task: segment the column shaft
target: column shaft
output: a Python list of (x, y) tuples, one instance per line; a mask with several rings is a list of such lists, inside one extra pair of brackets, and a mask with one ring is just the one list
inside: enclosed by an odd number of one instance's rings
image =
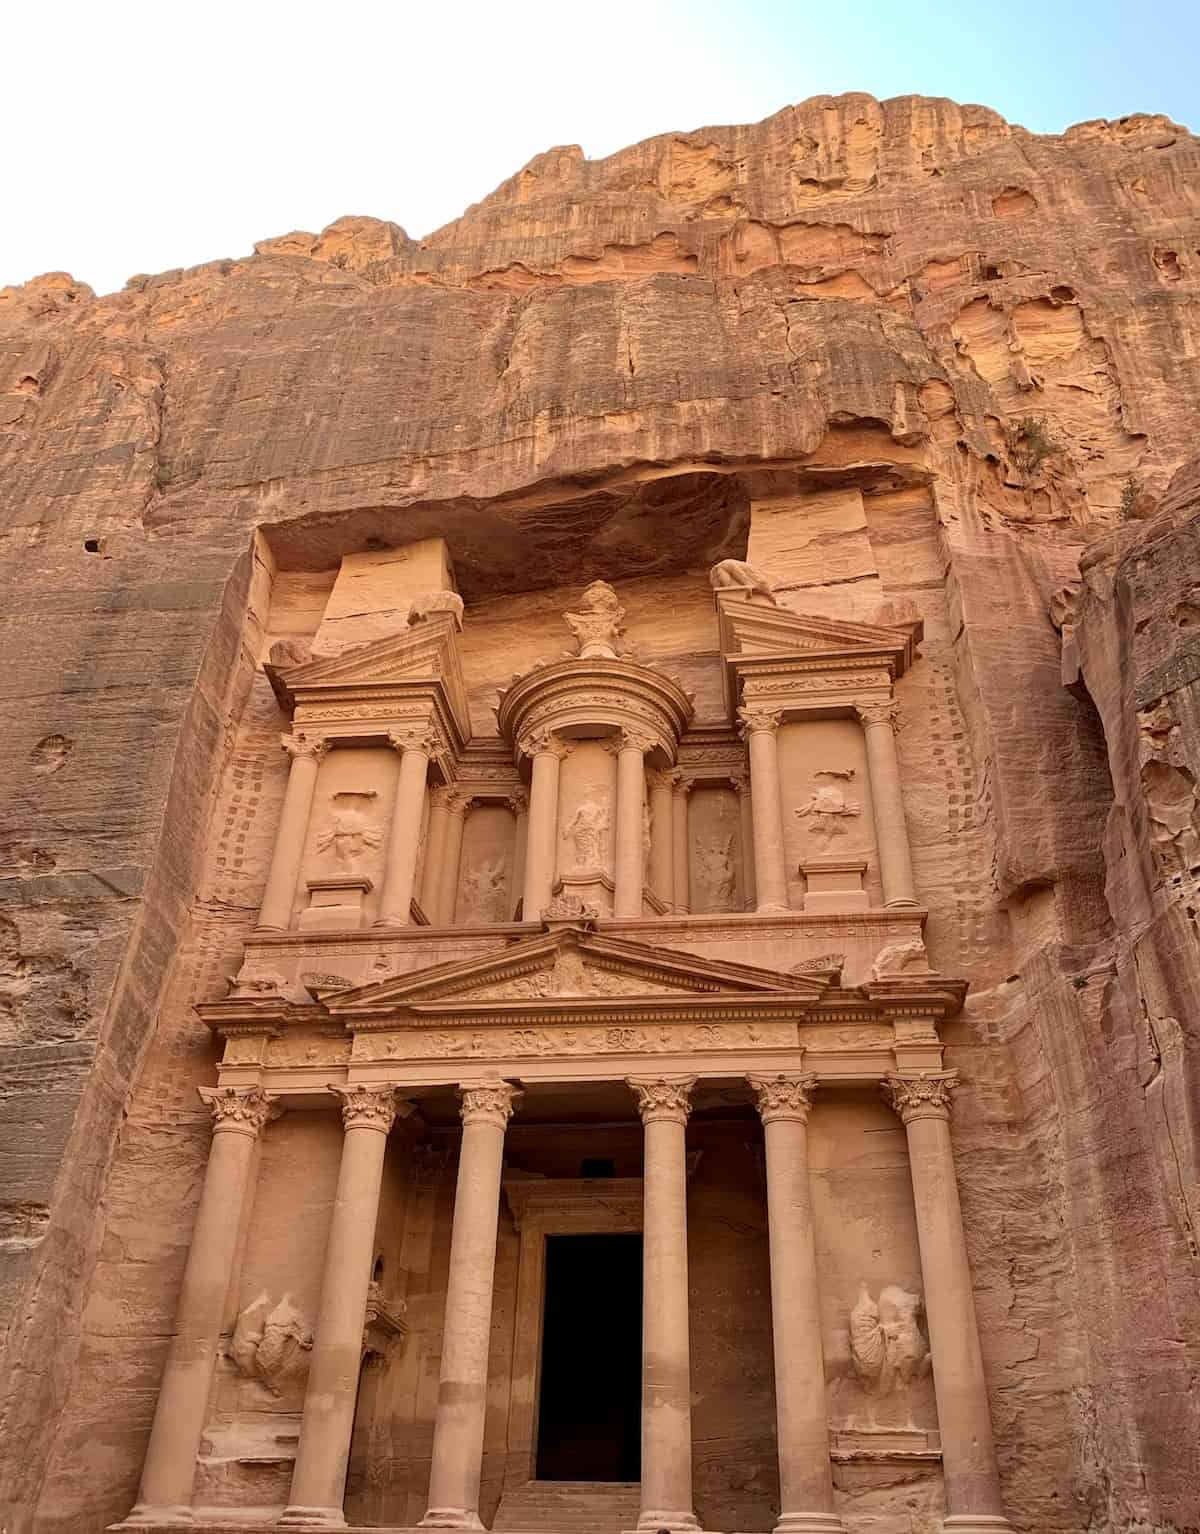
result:
[(441, 869), (445, 860), (446, 841), (449, 818), (448, 798), (450, 791), (445, 785), (434, 788), (431, 792), (427, 839), (421, 889), (421, 905), (431, 925), (437, 925), (437, 915)]
[(547, 734), (521, 747), (532, 759), (529, 818), (523, 896), (523, 921), (538, 922), (543, 910), (550, 904), (556, 872), (559, 783), (562, 749), (554, 738)]
[(401, 753), (392, 821), (389, 833), (383, 890), (376, 926), (409, 925), (421, 823), (432, 742), (416, 735), (409, 737), (391, 737), (393, 744)]
[(734, 782), (734, 787), (739, 799), (741, 845), (742, 903), (744, 910), (754, 910), (756, 905), (756, 888), (754, 864), (754, 834), (751, 789), (748, 779), (743, 777)]
[(839, 1534), (844, 1525), (834, 1513), (827, 1422), (827, 1406), (814, 1235), (808, 1171), (807, 1118), (817, 1077), (809, 1075), (790, 1078), (751, 1077), (764, 1127), (766, 1158), (773, 1334), (781, 1508), (776, 1534)]
[(508, 887), (508, 903), (504, 917), (505, 921), (513, 920), (516, 902), (523, 895), (528, 838), (529, 812), (528, 798), (524, 791), (518, 791), (509, 801), (515, 817), (512, 872)]
[(906, 1128), (942, 1453), (947, 1515), (942, 1528), (962, 1534), (982, 1534), (1009, 1530), (1001, 1499), (986, 1387), (950, 1137), (950, 1095), (956, 1084), (953, 1072), (930, 1076), (886, 1078), (886, 1089)]
[(690, 784), (682, 779), (673, 786), (673, 903), (676, 914), (687, 914), (690, 910), (690, 864), (689, 805)]
[(463, 1132), (452, 1226), (438, 1401), (433, 1444), (428, 1508), (421, 1526), (481, 1530), (478, 1508), (485, 1423), (488, 1362), (504, 1131), (518, 1092), (506, 1082), (461, 1087)]
[(206, 1090), (202, 1094), (213, 1109), (215, 1128), (176, 1314), (175, 1328), (160, 1389), (137, 1502), (128, 1521), (145, 1522), (189, 1518), (195, 1467), (203, 1430), (244, 1205), (249, 1193), (258, 1132), (273, 1113), (273, 1098), (255, 1088)]
[(614, 917), (619, 918), (641, 917), (642, 913), (644, 874), (644, 854), (643, 831), (645, 792), (644, 753), (648, 744), (626, 733), (617, 755), (617, 791), (614, 875)]
[(290, 927), (297, 883), (302, 862), (319, 766), (327, 748), (326, 741), (284, 736), (283, 745), (291, 757), (291, 765), (269, 871), (257, 925), (259, 929), (284, 931)]
[(395, 1089), (390, 1086), (337, 1088), (343, 1100), (344, 1137), (336, 1194), (327, 1239), (320, 1301), (288, 1508), (280, 1522), (284, 1527), (340, 1527), (345, 1522), (342, 1504), (362, 1355), (363, 1335), (387, 1136), (395, 1115)]
[(777, 712), (748, 707), (739, 710), (748, 742), (750, 762), (755, 869), (756, 907), (758, 911), (782, 911), (788, 909), (788, 899), (780, 779), (778, 763), (777, 734), (781, 716)]
[(673, 773), (659, 771), (649, 774), (651, 821), (651, 841), (649, 883), (653, 892), (670, 909), (674, 902), (673, 859), (674, 827), (673, 822)]
[(693, 1509), (689, 1314), (686, 1208), (687, 1177), (685, 1142), (689, 1094), (695, 1078), (630, 1080), (644, 1125), (642, 1461), (639, 1530), (695, 1530), (699, 1526)]
[(455, 921), (466, 816), (471, 800), (464, 794), (457, 791), (449, 795), (447, 825), (439, 884), (436, 925), (449, 927)]
[(858, 710), (864, 729), (876, 838), (885, 906), (912, 906), (917, 904), (895, 739), (895, 705), (861, 705)]

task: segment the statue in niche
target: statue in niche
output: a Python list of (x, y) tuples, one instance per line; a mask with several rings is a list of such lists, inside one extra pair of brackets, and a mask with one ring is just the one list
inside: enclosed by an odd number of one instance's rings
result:
[(732, 905), (735, 883), (735, 870), (733, 854), (734, 838), (732, 834), (725, 838), (713, 837), (699, 842), (697, 846), (697, 858), (700, 881), (706, 890), (711, 901), (721, 909), (729, 909)]
[[(827, 846), (834, 837), (845, 834), (848, 821), (861, 815), (861, 806), (857, 801), (849, 800), (836, 781), (816, 784), (807, 803), (793, 810), (797, 818), (808, 819), (808, 828), (814, 840)], [(814, 775), (818, 779), (828, 779), (850, 781), (855, 777), (855, 769), (823, 769)]]
[(564, 619), (578, 643), (577, 655), (581, 658), (618, 658), (622, 653), (623, 619), (625, 612), (613, 588), (604, 581), (594, 581), (585, 590), (579, 611), (564, 613)]
[(715, 591), (735, 589), (744, 591), (747, 596), (762, 595), (774, 605), (775, 601), (772, 584), (765, 574), (747, 562), (730, 558), (718, 562), (709, 571), (710, 584)]
[(331, 795), (334, 811), (329, 827), (317, 838), (316, 847), (319, 854), (331, 853), (335, 864), (351, 870), (368, 850), (378, 848), (382, 842), (382, 831), (372, 823), (365, 811), (366, 805), (376, 798), (375, 791), (359, 792), (344, 791)]
[(865, 1391), (874, 1395), (885, 1395), (909, 1388), (930, 1371), (930, 1354), (919, 1324), (923, 1308), (922, 1297), (895, 1285), (884, 1286), (875, 1302), (865, 1284), (861, 1284), (858, 1298), (850, 1313), (849, 1324), (850, 1352), (855, 1371)]
[(606, 806), (588, 799), (580, 804), (567, 828), (567, 834), (573, 843), (575, 867), (581, 870), (604, 869), (607, 865), (609, 815)]
[(502, 919), (504, 898), (507, 880), (507, 862), (502, 856), (471, 868), (464, 877), (462, 887), (462, 903), (467, 916), (481, 922), (493, 922)]
[(261, 1383), (276, 1398), (282, 1395), (284, 1386), (297, 1379), (307, 1365), (306, 1355), (314, 1345), (312, 1330), (288, 1293), (277, 1304), (273, 1304), (269, 1295), (264, 1290), (238, 1317), (227, 1354), (242, 1374)]

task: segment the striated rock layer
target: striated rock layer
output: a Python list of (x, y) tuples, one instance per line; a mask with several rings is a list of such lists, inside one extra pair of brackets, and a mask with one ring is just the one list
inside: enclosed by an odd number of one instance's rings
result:
[[(785, 499), (811, 510), (811, 534), (791, 556), (793, 606), (863, 620), (890, 600), (915, 603), (926, 630), (904, 758), (909, 827), (938, 967), (971, 980), (972, 1002), (945, 1037), (964, 1080), (954, 1134), (1006, 1505), (1020, 1531), (1193, 1529), (1200, 1500), (1200, 1324), (1198, 1065), (1200, 1018), (1200, 477), (1188, 467), (1200, 397), (1200, 142), (1162, 117), (1137, 116), (1035, 137), (980, 106), (857, 96), (812, 99), (756, 125), (661, 136), (598, 162), (555, 148), (424, 243), (365, 217), (261, 242), (251, 258), (147, 277), (102, 300), (62, 273), (0, 291), (0, 533), (4, 558), (0, 861), (0, 1521), (10, 1534), (99, 1530), (132, 1504), (203, 1168), (207, 1128), (192, 1087), (212, 1078), (212, 1045), (191, 1016), (252, 924), (263, 877), (238, 852), (283, 792), (260, 667), (265, 636), (312, 635), (340, 555), (439, 534), (449, 541), (467, 608), (559, 585), (647, 580), (745, 553), (751, 506)], [(231, 810), (215, 786), (244, 763), (249, 809)]]

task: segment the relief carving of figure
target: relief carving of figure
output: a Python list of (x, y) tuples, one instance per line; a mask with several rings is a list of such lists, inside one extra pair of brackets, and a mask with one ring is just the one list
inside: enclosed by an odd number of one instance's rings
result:
[(879, 980), (908, 972), (931, 974), (927, 951), (921, 938), (915, 939), (887, 944), (879, 950), (872, 967), (872, 979)]
[(850, 1351), (856, 1374), (868, 1394), (884, 1395), (911, 1387), (930, 1370), (930, 1354), (920, 1327), (923, 1304), (921, 1296), (896, 1285), (884, 1286), (876, 1303), (863, 1283), (849, 1319)]
[(697, 858), (700, 880), (711, 900), (724, 910), (732, 905), (735, 883), (735, 868), (733, 855), (734, 839), (732, 834), (724, 838), (714, 837), (700, 842), (697, 847)]
[(564, 619), (578, 643), (578, 657), (616, 658), (622, 653), (623, 619), (625, 612), (614, 589), (604, 581), (594, 581), (585, 590), (579, 611), (564, 613)]
[[(813, 790), (807, 803), (793, 810), (796, 817), (802, 819), (809, 818), (809, 830), (814, 840), (828, 844), (833, 837), (844, 834), (847, 829), (847, 821), (861, 815), (861, 805), (856, 801), (847, 799), (844, 791), (836, 782), (819, 783)], [(817, 772), (816, 777), (851, 780), (854, 775), (854, 769)]]
[(719, 562), (710, 569), (710, 584), (714, 590), (741, 589), (749, 595), (761, 594), (774, 604), (775, 600), (771, 582), (765, 574), (747, 562), (730, 558)]
[(567, 834), (573, 843), (576, 868), (581, 870), (602, 869), (607, 866), (609, 818), (607, 807), (589, 799), (580, 804), (567, 828)]
[(491, 922), (503, 919), (503, 905), (507, 879), (507, 864), (503, 856), (471, 868), (463, 878), (462, 899), (465, 910), (469, 917), (481, 922)]
[(382, 831), (374, 825), (362, 809), (350, 804), (339, 804), (338, 800), (364, 798), (374, 799), (375, 794), (364, 795), (336, 794), (332, 797), (336, 808), (329, 826), (317, 839), (316, 848), (319, 853), (331, 852), (334, 861), (341, 866), (351, 868), (370, 849), (378, 848), (382, 842)]
[(275, 1305), (264, 1290), (238, 1317), (227, 1354), (242, 1374), (261, 1383), (274, 1397), (279, 1397), (288, 1383), (294, 1382), (307, 1366), (306, 1355), (313, 1346), (313, 1332), (288, 1293)]

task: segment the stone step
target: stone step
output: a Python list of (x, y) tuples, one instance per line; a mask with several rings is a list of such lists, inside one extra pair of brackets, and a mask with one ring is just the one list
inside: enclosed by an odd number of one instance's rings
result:
[(493, 1534), (566, 1534), (585, 1531), (589, 1534), (616, 1534), (635, 1528), (640, 1506), (640, 1486), (636, 1483), (583, 1482), (547, 1482), (530, 1482), (504, 1493), (492, 1525)]

